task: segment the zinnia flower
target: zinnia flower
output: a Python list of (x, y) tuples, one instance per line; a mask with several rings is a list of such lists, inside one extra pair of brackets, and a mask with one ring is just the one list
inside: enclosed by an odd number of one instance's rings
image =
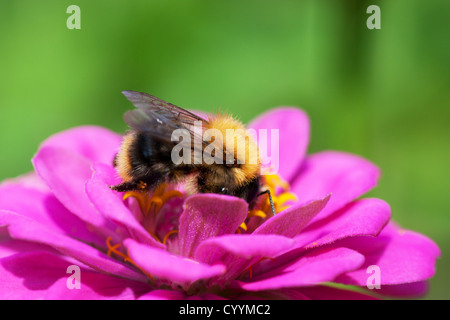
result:
[[(213, 194), (186, 195), (182, 186), (163, 185), (148, 195), (136, 192), (118, 193), (108, 187), (121, 182), (111, 162), (120, 145), (121, 136), (101, 127), (78, 127), (55, 135), (43, 142), (33, 160), (35, 172), (1, 183), (0, 191), (0, 299), (184, 299), (193, 298), (216, 299), (359, 299), (372, 298), (371, 294), (407, 297), (425, 293), (427, 280), (435, 273), (435, 262), (440, 253), (435, 243), (423, 235), (402, 228), (391, 222), (391, 210), (387, 203), (379, 199), (360, 197), (376, 185), (380, 175), (379, 169), (367, 160), (344, 152), (327, 151), (305, 156), (309, 139), (309, 120), (303, 111), (293, 108), (278, 108), (264, 114), (248, 125), (255, 129), (279, 129), (279, 173), (264, 177), (273, 194), (277, 215), (272, 215), (267, 200), (262, 197), (259, 205), (251, 210), (246, 202), (236, 197)], [(379, 270), (380, 289), (368, 290), (369, 267), (376, 265)], [(69, 266), (79, 266), (79, 287), (69, 287), (71, 272)]]

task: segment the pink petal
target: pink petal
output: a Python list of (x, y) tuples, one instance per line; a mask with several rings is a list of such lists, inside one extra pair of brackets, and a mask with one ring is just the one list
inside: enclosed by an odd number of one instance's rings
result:
[[(0, 259), (6, 257), (19, 253), (34, 251), (42, 251), (57, 252), (57, 251), (48, 246), (41, 244), (31, 242), (12, 239), (8, 234), (8, 239), (2, 239), (0, 242)], [(4, 228), (7, 230), (7, 227), (1, 227)]]
[(275, 216), (267, 220), (252, 233), (255, 234), (276, 234), (288, 237), (293, 237), (300, 233), (301, 230), (325, 207), (330, 198), (330, 194), (324, 198), (320, 200), (313, 201), (307, 204), (302, 205), (300, 204), (296, 204), (284, 210)]
[(200, 244), (195, 253), (196, 260), (212, 265), (217, 264), (224, 264), (227, 268), (227, 272), (221, 278), (225, 280), (234, 278), (240, 275), (247, 267), (263, 258), (272, 258), (292, 248), (295, 242), (291, 239), (282, 236), (274, 235), (249, 235), (244, 234), (240, 235), (225, 235), (218, 237), (207, 239)]
[(328, 194), (332, 194), (330, 201), (321, 213), (315, 217), (314, 221), (325, 218), (329, 215), (365, 193), (374, 187), (377, 183), (380, 173), (378, 168), (368, 161), (355, 155), (339, 152), (327, 151), (329, 152), (321, 152), (307, 157), (295, 181), (291, 184), (292, 190), (297, 195), (300, 202), (304, 202), (321, 198)]
[(134, 299), (151, 290), (148, 284), (102, 274), (80, 266), (80, 289), (69, 289), (67, 282), (73, 280), (67, 280), (73, 275), (72, 271), (67, 272), (69, 266), (74, 264), (63, 258), (47, 252), (37, 251), (33, 251), (14, 255), (6, 258), (0, 259), (0, 286), (4, 290), (0, 290), (0, 299), (11, 300), (32, 300), (36, 299), (45, 300), (73, 300), (77, 299), (84, 300), (107, 299)]
[(309, 252), (299, 258), (290, 264), (285, 264), (280, 267), (259, 275), (252, 279), (251, 282), (241, 283), (241, 286), (244, 290), (255, 291), (276, 289), (288, 287), (295, 287), (316, 285), (323, 282), (333, 281), (338, 276), (344, 273), (358, 268), (364, 263), (364, 256), (357, 252), (346, 248), (329, 248), (327, 249), (320, 249)]
[(84, 221), (101, 229), (107, 228), (114, 230), (114, 226), (106, 220), (104, 216), (99, 213), (90, 201), (85, 191), (85, 185), (92, 175), (91, 164), (87, 159), (75, 153), (60, 148), (50, 147), (45, 147), (40, 150), (33, 160), (35, 168), (38, 173), (51, 189), (58, 200), (68, 209)]
[(248, 210), (248, 204), (244, 200), (230, 196), (211, 194), (196, 194), (186, 199), (184, 206), (184, 211), (181, 216), (180, 221), (178, 237), (179, 241), (179, 250), (180, 254), (191, 258), (199, 244), (206, 239), (226, 234), (234, 233), (247, 216)]
[(384, 200), (367, 198), (355, 201), (338, 211), (324, 219), (315, 223), (309, 225), (295, 238), (299, 245), (303, 245), (307, 247), (315, 247), (333, 243), (337, 241), (348, 237), (363, 236), (377, 236), (389, 221), (391, 216), (390, 206)]
[(365, 286), (367, 285), (367, 280), (373, 273), (367, 273), (367, 268), (372, 265), (376, 265), (380, 268), (381, 288), (385, 285), (392, 285), (409, 283), (422, 281), (428, 279), (434, 275), (436, 259), (440, 256), (440, 251), (436, 244), (428, 238), (418, 233), (412, 231), (401, 229), (391, 223), (385, 227), (378, 237), (350, 238), (342, 241), (341, 245), (357, 250), (365, 256), (366, 260), (364, 264), (357, 270), (348, 273), (338, 278), (337, 281), (346, 284)]
[(79, 239), (85, 242), (94, 243), (101, 247), (105, 245), (105, 240), (89, 230), (87, 224), (69, 211), (59, 202), (49, 190), (44, 191), (39, 189), (27, 187), (17, 184), (8, 184), (0, 188), (0, 208), (4, 210), (9, 210), (28, 217), (44, 225), (55, 232), (65, 234), (71, 237)]
[(273, 256), (292, 248), (295, 243), (295, 241), (286, 237), (277, 235), (264, 235), (242, 234), (234, 234), (230, 235), (225, 235), (208, 239), (202, 242), (197, 249), (195, 256), (196, 258), (209, 264), (214, 264), (222, 254), (217, 254), (219, 250), (241, 257), (246, 259), (256, 257), (260, 258), (266, 256), (268, 257)]
[(40, 148), (48, 147), (65, 149), (84, 157), (92, 163), (95, 162), (99, 162), (112, 165), (115, 154), (120, 147), (122, 137), (115, 133), (104, 128), (95, 126), (81, 126), (58, 133), (48, 138), (41, 144)]
[[(309, 136), (310, 126), (308, 117), (305, 112), (297, 108), (289, 107), (279, 107), (264, 113), (250, 123), (248, 127), (257, 131), (258, 139), (260, 136), (259, 129), (267, 129), (267, 141), (270, 141), (271, 133), (270, 129), (274, 129), (279, 130), (279, 143), (275, 151), (278, 152), (278, 158), (279, 164), (272, 164), (276, 172), (282, 176), (285, 180), (290, 181), (295, 175), (300, 168), (306, 153), (309, 142)], [(271, 145), (266, 146), (267, 151), (270, 155)], [(325, 196), (325, 194), (321, 194), (318, 198)]]
[[(111, 177), (113, 177), (115, 173), (114, 169), (108, 166), (100, 164), (94, 166), (95, 171), (92, 178), (88, 182), (86, 186), (86, 191), (89, 198), (99, 212), (116, 224), (121, 226), (128, 231), (129, 236), (143, 243), (160, 248), (165, 248), (165, 246), (153, 238), (142, 226), (136, 219), (130, 211), (124, 204), (122, 200), (118, 197), (116, 192), (112, 191), (109, 187), (111, 185)], [(110, 183), (105, 182), (110, 180)]]
[(105, 273), (124, 277), (135, 280), (143, 280), (145, 277), (114, 260), (98, 250), (84, 243), (61, 234), (57, 233), (53, 230), (49, 229), (45, 226), (27, 217), (17, 214), (13, 212), (0, 210), (0, 226), (8, 226), (8, 230), (11, 237), (15, 239), (29, 241), (47, 245), (55, 249), (64, 254), (74, 258), (80, 261), (86, 265), (98, 271)]
[(141, 244), (131, 239), (126, 239), (123, 244), (127, 247), (129, 256), (140, 268), (144, 270), (152, 276), (162, 280), (166, 280), (179, 285), (186, 289), (189, 285), (198, 280), (203, 280), (218, 276), (225, 272), (225, 267), (221, 265), (210, 266), (196, 261), (172, 254), (163, 250), (154, 248), (147, 245)]

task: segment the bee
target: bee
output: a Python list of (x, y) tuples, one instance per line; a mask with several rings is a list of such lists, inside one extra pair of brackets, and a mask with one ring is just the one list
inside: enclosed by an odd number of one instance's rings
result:
[[(124, 115), (124, 120), (131, 129), (124, 136), (119, 152), (115, 156), (113, 163), (123, 183), (109, 187), (113, 190), (121, 192), (138, 190), (143, 191), (152, 191), (164, 182), (175, 183), (185, 182), (191, 193), (212, 193), (230, 195), (242, 198), (250, 204), (260, 195), (268, 193), (273, 213), (275, 214), (273, 203), (269, 190), (262, 190), (261, 163), (259, 159), (259, 150), (256, 141), (248, 133), (244, 125), (239, 121), (228, 115), (221, 115), (209, 116), (205, 119), (170, 103), (148, 94), (134, 91), (123, 91), (124, 96), (137, 108), (127, 111)], [(176, 146), (184, 148), (183, 155), (188, 161), (173, 161), (173, 150)], [(173, 134), (178, 128), (189, 134), (181, 142), (173, 140)], [(206, 161), (203, 154), (209, 149), (211, 157), (214, 161)], [(211, 131), (217, 133), (208, 136)], [(231, 138), (227, 136), (231, 131)]]

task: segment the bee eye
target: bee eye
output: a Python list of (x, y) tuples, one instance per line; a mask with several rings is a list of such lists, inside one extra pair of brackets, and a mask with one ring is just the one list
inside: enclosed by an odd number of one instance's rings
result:
[(228, 188), (224, 187), (222, 188), (221, 188), (220, 192), (224, 194), (228, 193)]

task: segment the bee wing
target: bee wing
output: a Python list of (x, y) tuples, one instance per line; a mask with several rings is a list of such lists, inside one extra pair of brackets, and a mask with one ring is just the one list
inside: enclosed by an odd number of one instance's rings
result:
[[(148, 124), (156, 124), (179, 128), (181, 125), (185, 127), (193, 126), (195, 121), (200, 121), (204, 127), (208, 123), (206, 120), (188, 111), (163, 100), (148, 94), (134, 91), (122, 91), (126, 98), (141, 112), (137, 113), (135, 118), (134, 116), (128, 124), (133, 127), (138, 124), (139, 129), (147, 129), (142, 126), (142, 122), (149, 121), (151, 122)], [(144, 115), (145, 113), (145, 117), (141, 117)]]
[[(205, 129), (209, 124), (208, 121), (188, 111), (156, 97), (145, 93), (133, 91), (122, 91), (126, 97), (137, 109), (127, 111), (124, 115), (124, 120), (131, 128), (145, 132), (155, 137), (163, 143), (174, 144), (171, 139), (173, 131), (177, 129), (187, 129), (191, 136), (191, 141), (181, 141), (181, 147), (191, 148), (194, 159), (194, 163), (198, 164), (202, 162), (203, 149), (209, 144), (203, 140), (203, 133)], [(226, 156), (223, 152), (214, 157), (216, 163), (221, 163)], [(201, 124), (201, 129), (194, 125), (199, 123)], [(201, 143), (193, 143), (197, 141)]]

